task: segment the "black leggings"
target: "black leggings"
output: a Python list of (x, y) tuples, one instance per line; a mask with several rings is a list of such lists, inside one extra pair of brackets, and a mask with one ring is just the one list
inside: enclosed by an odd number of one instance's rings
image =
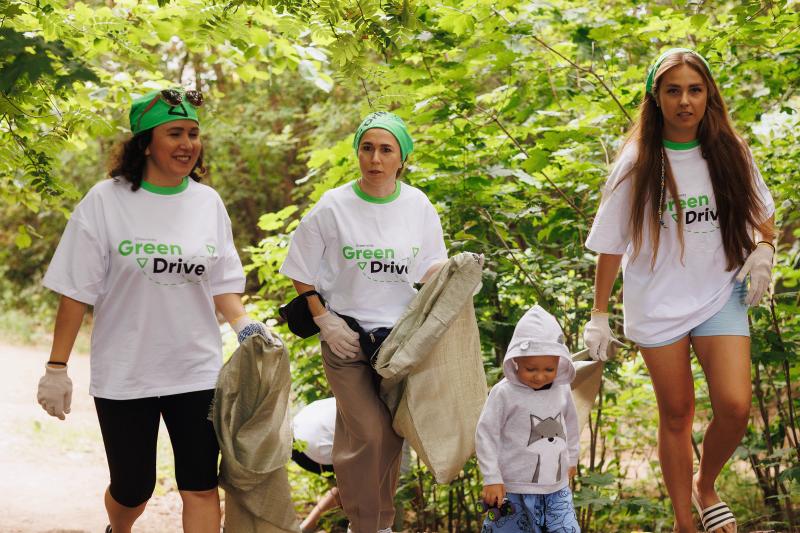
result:
[(110, 493), (114, 500), (124, 506), (135, 507), (145, 502), (151, 497), (156, 481), (156, 452), (159, 423), (162, 415), (170, 437), (173, 451), (178, 489), (184, 491), (206, 491), (217, 487), (217, 470), (219, 449), (212, 423), (208, 419), (209, 410), (214, 394), (214, 389), (166, 396), (127, 400), (94, 399), (102, 434), (110, 471)]

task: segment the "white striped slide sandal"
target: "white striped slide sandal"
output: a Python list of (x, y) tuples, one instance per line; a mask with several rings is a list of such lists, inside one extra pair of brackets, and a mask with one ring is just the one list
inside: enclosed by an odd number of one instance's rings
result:
[(726, 503), (721, 501), (704, 509), (701, 508), (699, 500), (692, 493), (692, 502), (699, 514), (704, 531), (708, 533), (718, 530), (724, 526), (730, 524), (734, 524), (734, 531), (737, 531), (735, 517)]

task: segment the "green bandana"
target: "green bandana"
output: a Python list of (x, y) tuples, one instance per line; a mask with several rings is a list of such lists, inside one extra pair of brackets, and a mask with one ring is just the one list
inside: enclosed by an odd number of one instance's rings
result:
[(403, 120), (392, 112), (378, 112), (372, 113), (366, 117), (358, 128), (354, 138), (353, 147), (357, 155), (361, 139), (367, 130), (377, 128), (386, 130), (393, 134), (397, 141), (400, 147), (402, 160), (405, 161), (407, 157), (413, 150), (413, 141), (409, 133)]
[(708, 71), (708, 72), (711, 77), (711, 70), (709, 65), (705, 58), (696, 51), (686, 48), (672, 48), (661, 54), (655, 62), (649, 69), (646, 81), (646, 92), (655, 96), (654, 89), (654, 81), (656, 73), (665, 59), (671, 55), (677, 53), (690, 53), (699, 58), (703, 63)]
[[(189, 103), (185, 97), (178, 106), (172, 106), (167, 103), (159, 96), (161, 91), (153, 91), (133, 101), (129, 115), (130, 125), (133, 136), (167, 122), (187, 119), (199, 122), (196, 108)], [(152, 107), (148, 108), (155, 98), (159, 98)]]

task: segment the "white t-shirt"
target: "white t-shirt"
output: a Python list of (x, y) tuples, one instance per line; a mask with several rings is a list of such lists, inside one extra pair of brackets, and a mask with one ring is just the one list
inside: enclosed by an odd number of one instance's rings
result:
[(433, 263), (448, 259), (440, 221), (432, 204), (420, 190), (399, 181), (395, 193), (387, 198), (371, 198), (358, 188), (355, 181), (326, 192), (300, 222), (292, 237), (287, 257), (279, 272), (293, 279), (314, 286), (327, 302), (329, 308), (338, 313), (355, 318), (365, 330), (381, 327), (392, 327), (416, 294), (413, 283), (419, 282)]
[[(707, 163), (699, 146), (683, 150), (665, 149), (676, 182), (683, 208), (685, 249), (682, 264), (680, 243), (676, 236), (677, 226), (677, 210), (674, 199), (665, 190), (666, 204), (662, 218), (667, 227), (661, 229), (657, 260), (651, 271), (652, 244), (646, 227), (640, 252), (634, 261), (629, 260), (633, 253), (632, 238), (629, 225), (632, 179), (621, 179), (629, 172), (636, 160), (637, 146), (629, 145), (622, 152), (606, 183), (603, 199), (586, 242), (588, 248), (598, 253), (622, 254), (625, 336), (638, 343), (653, 344), (665, 341), (689, 331), (715, 314), (729, 299), (737, 270), (726, 271), (727, 262), (717, 216), (717, 209)], [(763, 179), (754, 164), (757, 179), (756, 188), (764, 206), (764, 220), (774, 213), (774, 203)]]
[(169, 395), (214, 388), (221, 363), (221, 340), (212, 296), (225, 293), (242, 293), (245, 285), (244, 273), (232, 239), (230, 220), (219, 196), (213, 189), (187, 178), (180, 187), (153, 192), (143, 188), (133, 193), (128, 182), (108, 180), (96, 184), (76, 207), (67, 225), (43, 281), (46, 287), (74, 299), (94, 306), (94, 325), (92, 334), (90, 395), (109, 399), (128, 399)]
[(332, 397), (313, 402), (301, 409), (294, 417), (292, 423), (294, 440), (303, 440), (307, 445), (304, 453), (312, 460), (322, 465), (332, 465), (332, 453), (336, 416), (336, 399)]

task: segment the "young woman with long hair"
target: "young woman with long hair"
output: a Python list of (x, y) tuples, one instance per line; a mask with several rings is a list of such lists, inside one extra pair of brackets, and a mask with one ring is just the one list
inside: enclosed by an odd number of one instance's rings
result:
[[(621, 263), (623, 267), (625, 335), (638, 344), (652, 379), (659, 411), (659, 457), (664, 479), (673, 506), (676, 532), (696, 532), (691, 509), (695, 505), (705, 531), (735, 533), (736, 519), (715, 491), (715, 481), (746, 431), (751, 401), (750, 346), (747, 306), (757, 304), (770, 283), (774, 246), (774, 203), (745, 142), (731, 125), (723, 99), (706, 60), (689, 49), (671, 49), (660, 56), (650, 69), (638, 120), (631, 130), (610, 175), (586, 245), (598, 254), (592, 315), (583, 335), (593, 357), (604, 361), (611, 334), (607, 304)], [(690, 363), (690, 345), (706, 376), (714, 416), (705, 431), (699, 468), (693, 476), (692, 426), (695, 402), (693, 378)], [(749, 273), (749, 290), (744, 282)]]

